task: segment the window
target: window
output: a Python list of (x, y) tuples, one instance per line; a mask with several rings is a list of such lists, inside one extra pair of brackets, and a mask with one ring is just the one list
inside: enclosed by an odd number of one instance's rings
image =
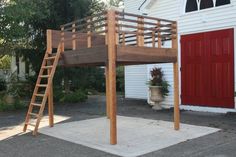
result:
[(230, 4), (230, 0), (216, 0), (216, 6), (227, 5), (225, 4)]
[(200, 10), (208, 8), (214, 7), (214, 5), (212, 0), (201, 0), (200, 5)]
[(230, 4), (230, 0), (186, 0), (185, 12), (189, 12), (201, 10), (209, 8), (211, 8), (220, 6)]
[(198, 10), (198, 5), (196, 0), (187, 0), (186, 7), (186, 12), (189, 12)]

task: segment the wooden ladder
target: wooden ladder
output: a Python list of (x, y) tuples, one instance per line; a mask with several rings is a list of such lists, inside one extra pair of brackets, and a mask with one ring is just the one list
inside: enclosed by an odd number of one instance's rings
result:
[[(34, 127), (33, 134), (34, 135), (36, 135), (38, 130), (39, 125), (42, 118), (44, 109), (49, 95), (50, 90), (51, 90), (53, 78), (60, 57), (61, 51), (61, 44), (59, 44), (57, 50), (56, 55), (51, 55), (51, 53), (47, 52), (45, 54), (41, 67), (37, 80), (32, 97), (30, 102), (28, 111), (26, 117), (24, 126), (23, 130), (24, 132), (26, 131), (28, 126), (30, 125), (30, 126)], [(37, 109), (36, 114), (34, 110), (34, 109)]]

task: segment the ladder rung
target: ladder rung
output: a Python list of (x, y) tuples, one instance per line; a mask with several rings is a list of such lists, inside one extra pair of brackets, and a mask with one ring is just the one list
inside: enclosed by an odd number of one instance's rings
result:
[(32, 116), (38, 117), (38, 114), (32, 113), (28, 113)]
[(34, 106), (39, 106), (40, 108), (42, 104), (32, 103), (30, 103)]
[(41, 68), (46, 69), (50, 69), (54, 67), (52, 66), (44, 66)]
[(28, 123), (25, 124), (28, 125), (35, 127), (36, 125), (28, 122)]
[(35, 86), (40, 87), (47, 87), (47, 84), (38, 84)]
[(44, 94), (35, 94), (35, 96), (42, 97), (44, 97)]
[(47, 57), (44, 59), (48, 60), (51, 60), (57, 58), (54, 56), (52, 57)]
[(49, 78), (49, 75), (40, 75), (40, 78)]

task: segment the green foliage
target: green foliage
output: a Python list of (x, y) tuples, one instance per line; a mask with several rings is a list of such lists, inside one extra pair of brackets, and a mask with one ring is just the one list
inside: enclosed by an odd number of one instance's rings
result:
[(11, 61), (11, 57), (9, 55), (5, 55), (1, 57), (0, 60), (0, 69), (10, 69)]
[(121, 66), (117, 67), (116, 73), (117, 71), (116, 80), (117, 78), (117, 83), (116, 88), (117, 86), (117, 91), (122, 92), (124, 92), (124, 85), (125, 87), (124, 82), (124, 66)]
[(8, 104), (2, 100), (0, 98), (0, 111), (12, 111), (22, 109), (26, 107), (21, 101), (17, 100), (16, 101), (14, 104)]
[(63, 91), (59, 89), (55, 90), (54, 91), (54, 101), (59, 102), (68, 103), (72, 103), (85, 102), (83, 101), (87, 100), (87, 92), (84, 90), (79, 89), (73, 92), (74, 91), (71, 91), (67, 93), (66, 93)]
[(161, 87), (161, 92), (163, 97), (168, 96), (169, 90), (170, 89), (168, 89), (170, 85), (169, 84), (164, 78), (164, 74), (161, 68), (157, 68), (155, 67), (150, 71), (151, 77), (151, 78), (148, 82), (149, 85), (152, 86), (161, 86), (162, 88)]
[(84, 89), (82, 90), (89, 89), (94, 89), (100, 92), (104, 92), (105, 90), (105, 83), (104, 69), (99, 67), (90, 67), (70, 68), (64, 68), (58, 67), (57, 71), (56, 72), (54, 80), (54, 84), (59, 85), (60, 85), (62, 84), (61, 88), (65, 90), (67, 92), (72, 90), (73, 91), (77, 90), (78, 89)]
[(69, 93), (64, 95), (64, 99), (63, 102), (73, 103), (84, 102), (87, 98), (87, 93), (86, 95), (85, 91), (79, 90), (74, 91), (76, 92)]
[(106, 0), (109, 8), (109, 6), (120, 7), (124, 5), (124, 0)]
[(2, 78), (0, 78), (0, 91), (2, 91), (6, 90), (6, 81)]

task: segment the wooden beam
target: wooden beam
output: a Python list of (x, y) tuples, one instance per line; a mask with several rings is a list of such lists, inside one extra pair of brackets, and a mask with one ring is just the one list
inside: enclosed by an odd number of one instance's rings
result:
[(105, 64), (103, 63), (107, 62), (107, 55), (108, 49), (107, 51), (107, 46), (103, 45), (105, 46), (100, 46), (88, 48), (86, 48), (74, 50), (65, 51), (62, 55), (62, 57), (60, 61), (59, 60), (59, 65), (62, 66), (75, 66), (87, 64), (97, 64), (95, 63), (102, 64), (100, 63)]
[(108, 71), (108, 75), (109, 79), (108, 78), (109, 90), (109, 94), (108, 92), (110, 107), (110, 144), (115, 145), (113, 144), (117, 144), (117, 129), (116, 114), (117, 110), (116, 101), (116, 32), (115, 17), (116, 15), (114, 10), (109, 10), (107, 14), (108, 26), (108, 67), (109, 67)]
[[(174, 80), (174, 126), (175, 130), (179, 130), (180, 124), (180, 119), (179, 102), (179, 75), (178, 60), (174, 63), (173, 64)], [(172, 39), (172, 48), (176, 49), (178, 52), (178, 39), (177, 37), (174, 39)], [(173, 26), (175, 28), (177, 28), (177, 23), (174, 23)], [(176, 37), (178, 34), (177, 32)]]
[(123, 62), (148, 63), (165, 63), (176, 62), (177, 60), (177, 51), (176, 49), (166, 48), (161, 48), (145, 47), (127, 46), (117, 46), (117, 62)]
[(48, 29), (47, 30), (46, 34), (47, 38), (47, 51), (50, 55), (52, 52), (52, 30)]
[(49, 122), (49, 126), (52, 127), (54, 126), (54, 111), (53, 96), (53, 82), (50, 86), (50, 88), (48, 98), (48, 108)]
[[(109, 69), (108, 62), (106, 62), (105, 73), (105, 77), (106, 81), (105, 79), (106, 83), (106, 113), (108, 120), (110, 117), (110, 105), (109, 98), (110, 100), (109, 92), (110, 94), (109, 89), (109, 78), (108, 73)], [(109, 44), (108, 43), (108, 36), (106, 32), (105, 34), (105, 45)], [(107, 30), (107, 26), (105, 26), (105, 30)]]
[(143, 21), (144, 23), (144, 18), (142, 17), (138, 17), (138, 29), (137, 34), (138, 32), (137, 37), (137, 45), (140, 46), (144, 46), (144, 34), (143, 36), (144, 32), (144, 28), (143, 30), (144, 25)]
[(109, 89), (109, 76), (108, 75), (109, 67), (107, 63), (105, 69), (106, 84), (106, 113), (108, 120), (110, 117), (110, 101), (109, 98), (110, 100), (109, 92), (110, 94)]

